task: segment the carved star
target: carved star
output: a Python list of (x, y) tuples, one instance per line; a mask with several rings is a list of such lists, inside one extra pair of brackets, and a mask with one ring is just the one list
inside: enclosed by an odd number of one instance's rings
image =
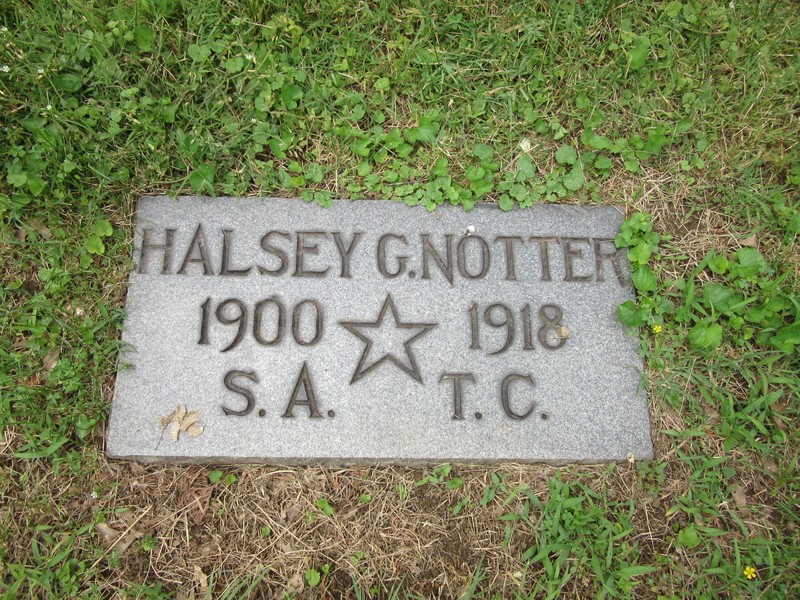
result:
[[(411, 345), (416, 340), (436, 326), (436, 323), (410, 323), (401, 321), (390, 293), (386, 298), (375, 321), (339, 321), (340, 325), (364, 342), (365, 346), (350, 383), (354, 383), (386, 361), (393, 363), (421, 384), (422, 380)], [(371, 331), (371, 337), (367, 334)]]

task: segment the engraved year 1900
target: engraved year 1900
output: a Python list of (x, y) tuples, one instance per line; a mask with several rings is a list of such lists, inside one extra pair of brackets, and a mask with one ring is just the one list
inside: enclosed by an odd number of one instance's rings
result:
[[(213, 301), (209, 296), (201, 305), (201, 318), (198, 345), (207, 345), (211, 343), (210, 324), (213, 317), (219, 324), (237, 326), (235, 336), (221, 352), (227, 352), (237, 347), (245, 337), (248, 330), (248, 323), (252, 315), (251, 333), (254, 340), (262, 346), (273, 346), (279, 344), (286, 335), (287, 318), (291, 320), (291, 336), (299, 346), (313, 346), (319, 342), (324, 333), (324, 319), (322, 307), (316, 300), (306, 299), (300, 301), (292, 307), (287, 307), (280, 299), (273, 297), (262, 299), (250, 307), (243, 301), (237, 298), (230, 298), (220, 301), (214, 310)], [(291, 317), (287, 316), (291, 309)]]

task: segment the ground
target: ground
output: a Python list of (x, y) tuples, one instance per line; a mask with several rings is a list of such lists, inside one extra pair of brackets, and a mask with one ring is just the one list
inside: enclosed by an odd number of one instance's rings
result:
[[(800, 594), (798, 520), (798, 250), (800, 173), (798, 111), (800, 10), (796, 4), (772, 2), (540, 2), (308, 3), (151, 0), (0, 3), (0, 242), (3, 258), (0, 281), (0, 589), (4, 597), (297, 598), (793, 597)], [(384, 198), (429, 210), (448, 202), (468, 210), (480, 200), (506, 211), (540, 202), (615, 204), (628, 216), (617, 243), (629, 249), (638, 301), (621, 306), (617, 315), (641, 340), (657, 458), (609, 465), (375, 466), (364, 468), (142, 465), (105, 459), (103, 444), (119, 348), (136, 197), (156, 193), (295, 197), (327, 206), (332, 198)]]

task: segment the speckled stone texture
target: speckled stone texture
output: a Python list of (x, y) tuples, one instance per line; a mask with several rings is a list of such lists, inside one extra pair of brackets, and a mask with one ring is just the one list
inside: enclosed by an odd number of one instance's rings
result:
[[(214, 463), (258, 462), (283, 464), (486, 463), (505, 461), (563, 463), (652, 458), (652, 444), (637, 340), (616, 320), (616, 306), (633, 296), (626, 255), (612, 244), (623, 217), (613, 206), (542, 205), (505, 213), (490, 204), (468, 212), (447, 205), (432, 213), (386, 201), (338, 201), (327, 209), (298, 200), (263, 198), (144, 197), (139, 202), (122, 351), (107, 439), (108, 456), (146, 461)], [(162, 421), (182, 404), (191, 415), (176, 424)]]

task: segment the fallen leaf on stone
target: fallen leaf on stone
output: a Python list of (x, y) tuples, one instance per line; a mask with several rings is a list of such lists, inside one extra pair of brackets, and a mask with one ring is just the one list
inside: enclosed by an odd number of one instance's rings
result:
[(173, 421), (168, 424), (167, 432), (171, 440), (176, 443), (179, 441), (180, 429), (180, 423), (177, 421)]
[[(177, 410), (169, 414), (160, 418), (160, 423), (162, 427), (164, 427), (169, 423), (175, 420), (177, 414)], [(183, 405), (179, 405), (179, 407), (181, 406)]]
[(186, 414), (180, 422), (180, 431), (185, 432), (201, 418), (201, 411), (193, 411)]
[(179, 441), (181, 433), (187, 433), (192, 437), (197, 437), (204, 432), (204, 427), (198, 423), (202, 415), (201, 411), (188, 411), (185, 405), (181, 403), (177, 406), (176, 410), (171, 413), (160, 418), (159, 422), (162, 428), (166, 428), (166, 435), (176, 443)]
[(56, 366), (61, 350), (60, 346), (49, 350), (45, 355), (43, 359), (43, 368), (46, 373), (50, 373)]

